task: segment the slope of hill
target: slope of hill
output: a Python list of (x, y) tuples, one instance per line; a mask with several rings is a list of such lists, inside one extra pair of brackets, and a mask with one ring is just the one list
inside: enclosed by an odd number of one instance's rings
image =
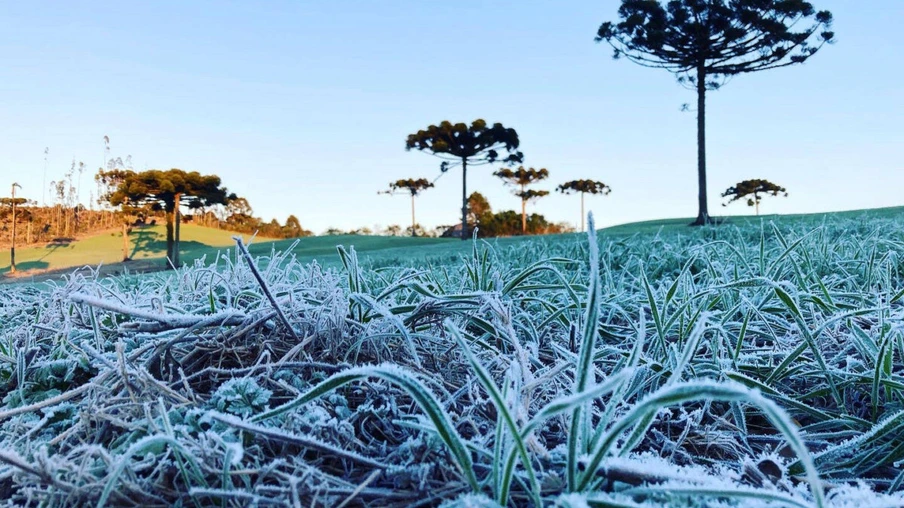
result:
[[(33, 277), (41, 275), (53, 275), (77, 267), (105, 265), (105, 273), (154, 271), (165, 267), (164, 260), (166, 247), (164, 226), (149, 226), (135, 229), (130, 236), (132, 262), (121, 263), (121, 235), (117, 232), (110, 232), (67, 243), (55, 243), (40, 247), (17, 249), (16, 256), (18, 273), (17, 277)], [(438, 243), (455, 242), (449, 239), (399, 237), (377, 237), (344, 235), (340, 236), (312, 237), (301, 239), (292, 250), (300, 259), (308, 261), (326, 256), (335, 256), (337, 244), (354, 245), (357, 250), (362, 252), (390, 248), (403, 248)], [(182, 260), (187, 263), (205, 256), (209, 259), (217, 253), (235, 245), (233, 238), (238, 233), (193, 225), (182, 225), (180, 248)], [(264, 238), (256, 238), (251, 241), (250, 251), (255, 255), (268, 255), (274, 248), (278, 251), (287, 250), (295, 244), (295, 240), (276, 240)], [(10, 251), (2, 251), (0, 255), (0, 277), (8, 274), (10, 266)]]
[[(133, 262), (121, 263), (121, 238), (117, 232), (111, 232), (66, 244), (49, 244), (44, 247), (17, 249), (17, 266), (23, 276), (33, 278), (47, 278), (77, 267), (105, 265), (104, 273), (137, 272), (154, 271), (164, 268), (165, 244), (165, 230), (163, 226), (150, 226), (134, 230), (131, 240)], [(364, 259), (376, 259), (382, 264), (390, 264), (393, 259), (407, 258), (412, 254), (411, 247), (417, 247), (417, 254), (425, 258), (439, 256), (456, 256), (469, 250), (469, 244), (453, 239), (340, 235), (303, 238), (299, 240), (277, 240), (257, 238), (252, 241), (250, 251), (254, 256), (267, 255), (273, 250), (280, 251), (291, 249), (299, 261), (309, 262), (315, 259), (322, 264), (336, 266), (339, 262), (336, 245), (354, 246)], [(181, 253), (183, 261), (187, 263), (205, 256), (210, 259), (217, 253), (235, 245), (233, 238), (237, 233), (188, 224), (182, 227)], [(904, 207), (885, 208), (809, 214), (748, 216), (735, 216), (722, 219), (726, 224), (741, 225), (791, 221), (815, 223), (833, 218), (852, 218), (875, 219), (900, 217), (904, 212)], [(692, 218), (674, 218), (623, 224), (601, 229), (603, 235), (628, 236), (686, 229)], [(491, 244), (503, 246), (515, 245), (531, 237), (489, 238)], [(0, 281), (9, 271), (9, 251), (2, 251), (0, 255)], [(549, 242), (571, 237), (576, 234), (544, 235), (543, 240)]]

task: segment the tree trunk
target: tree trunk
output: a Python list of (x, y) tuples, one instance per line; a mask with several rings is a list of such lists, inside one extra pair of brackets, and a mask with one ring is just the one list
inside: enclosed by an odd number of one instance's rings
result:
[(411, 195), (411, 205), (412, 227), (412, 237), (416, 237), (416, 231), (415, 208), (415, 195), (413, 192)]
[(524, 199), (525, 185), (521, 183), (521, 190), (522, 212), (521, 216), (522, 220), (522, 235), (527, 235), (526, 207), (526, 199)]
[(173, 253), (174, 265), (177, 269), (180, 265), (180, 236), (181, 214), (180, 206), (181, 204), (181, 195), (177, 193), (175, 196), (175, 233)]
[(754, 195), (754, 199), (756, 216), (759, 216), (759, 199), (757, 195), (755, 193)]
[(174, 214), (173, 210), (166, 210), (165, 213), (166, 230), (167, 258), (168, 262), (174, 265), (173, 259), (174, 235)]
[(26, 245), (28, 245), (32, 243), (33, 218), (28, 221), (27, 225), (26, 234)]
[(15, 273), (16, 271), (15, 255), (16, 233), (16, 214), (15, 191), (15, 186), (13, 186), (12, 195), (12, 223), (11, 232), (10, 269), (10, 273)]
[(584, 203), (585, 193), (581, 191), (581, 232), (585, 232), (585, 208)]
[(463, 177), (462, 190), (462, 223), (461, 238), (463, 241), (469, 239), (467, 224), (467, 191), (466, 182), (467, 162), (467, 158), (462, 158), (462, 173)]
[(705, 225), (711, 222), (708, 211), (706, 185), (706, 154), (705, 131), (705, 118), (706, 72), (703, 62), (698, 66), (697, 73), (697, 129), (698, 151), (698, 215), (693, 225)]
[(123, 243), (122, 245), (123, 253), (122, 261), (130, 261), (129, 250), (128, 223), (123, 219), (122, 226), (122, 233)]

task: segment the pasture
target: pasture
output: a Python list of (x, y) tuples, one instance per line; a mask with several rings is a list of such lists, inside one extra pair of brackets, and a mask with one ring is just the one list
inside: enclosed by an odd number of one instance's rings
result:
[[(0, 496), (14, 504), (184, 506), (439, 506), (901, 506), (904, 456), (904, 217), (896, 210), (823, 217), (746, 220), (700, 229), (648, 223), (595, 234), (381, 248), (362, 256), (350, 245), (367, 237), (340, 238), (335, 267), (305, 257), (319, 255), (258, 245), (253, 264), (236, 248), (201, 259), (179, 270), (126, 278), (104, 278), (78, 273), (56, 283), (0, 286)], [(321, 248), (330, 251), (338, 238), (325, 237)]]

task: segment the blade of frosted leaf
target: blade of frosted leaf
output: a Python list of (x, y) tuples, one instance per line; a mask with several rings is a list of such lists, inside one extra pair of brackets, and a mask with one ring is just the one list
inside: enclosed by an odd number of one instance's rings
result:
[(664, 329), (662, 321), (654, 295), (651, 287), (644, 271), (641, 271), (641, 278), (646, 294), (648, 302), (656, 329), (660, 347), (665, 350), (666, 337), (665, 336), (666, 331)]
[[(562, 289), (566, 290), (569, 297), (574, 303), (579, 303), (579, 298), (565, 278), (557, 269), (549, 264), (551, 260), (542, 260), (530, 266), (514, 277), (504, 286), (501, 292), (503, 295), (507, 295), (518, 288), (520, 284), (533, 275), (539, 273), (546, 271), (555, 275), (562, 285)], [(569, 263), (570, 260), (563, 260)]]
[(725, 489), (705, 486), (679, 485), (670, 483), (663, 485), (653, 485), (628, 489), (624, 494), (635, 495), (648, 495), (663, 494), (692, 496), (695, 500), (708, 497), (724, 499), (733, 499), (738, 500), (745, 499), (763, 502), (777, 502), (785, 505), (803, 508), (810, 508), (811, 504), (782, 493), (769, 491), (764, 489), (752, 489), (739, 486)]
[(131, 445), (122, 456), (117, 457), (116, 465), (110, 475), (106, 480), (106, 483), (96, 506), (99, 508), (105, 507), (114, 487), (118, 484), (119, 477), (123, 474), (130, 461), (133, 456), (149, 448), (164, 445), (168, 445), (175, 451), (189, 460), (189, 464), (192, 468), (194, 474), (198, 477), (204, 477), (198, 465), (193, 456), (185, 449), (183, 445), (174, 438), (164, 435), (151, 435), (140, 439)]
[(666, 385), (672, 384), (680, 380), (684, 370), (697, 350), (700, 342), (705, 333), (707, 323), (705, 316), (697, 321), (684, 349), (678, 363), (675, 367)]
[[(870, 444), (888, 436), (898, 436), (904, 433), (904, 409), (886, 418), (875, 425), (868, 431), (856, 437), (838, 445), (829, 448), (819, 453), (814, 454), (813, 459), (820, 463), (835, 464), (842, 458), (846, 456), (857, 456), (860, 451), (871, 449)], [(801, 470), (802, 466), (799, 459), (789, 465), (789, 472), (794, 473)]]
[[(582, 393), (591, 381), (594, 371), (593, 362), (596, 346), (596, 337), (599, 324), (600, 299), (599, 274), (599, 255), (593, 217), (589, 212), (587, 233), (588, 243), (588, 252), (590, 268), (588, 294), (588, 298), (582, 332), (578, 363), (576, 367), (574, 388), (572, 393)], [(578, 406), (572, 413), (567, 440), (567, 466), (566, 477), (569, 488), (573, 491), (577, 480), (577, 461), (580, 454), (586, 453), (589, 429), (584, 425), (584, 418), (582, 414), (582, 407)]]
[(750, 312), (746, 312), (738, 335), (736, 346), (733, 352), (732, 357), (733, 362), (737, 362), (743, 343), (746, 333), (750, 318)]
[[(874, 420), (878, 414), (879, 398), (879, 393), (880, 383), (884, 374), (890, 376), (890, 359), (888, 354), (893, 352), (891, 336), (888, 336), (883, 342), (876, 359), (871, 387), (871, 409)], [(888, 363), (889, 370), (885, 369), (887, 361)]]
[(639, 324), (635, 342), (626, 365), (625, 370), (631, 370), (632, 374), (627, 376), (619, 385), (615, 390), (598, 422), (590, 443), (589, 449), (595, 449), (599, 440), (603, 433), (609, 426), (616, 409), (619, 405), (619, 402), (625, 400), (625, 394), (628, 389), (631, 380), (642, 355), (646, 332), (646, 318), (642, 309), (639, 313)]
[(212, 419), (245, 431), (263, 436), (276, 441), (280, 441), (333, 454), (340, 457), (376, 468), (385, 469), (387, 465), (353, 452), (347, 451), (309, 436), (298, 435), (263, 426), (248, 422), (233, 415), (220, 413), (215, 411), (209, 411), (204, 418)]
[(677, 384), (659, 389), (636, 405), (609, 429), (593, 452), (582, 481), (578, 486), (580, 491), (586, 489), (594, 478), (594, 473), (617, 439), (623, 432), (642, 421), (662, 408), (686, 402), (701, 400), (718, 400), (726, 402), (747, 402), (759, 407), (772, 424), (783, 434), (806, 472), (811, 491), (818, 507), (824, 506), (824, 494), (820, 480), (814, 464), (794, 424), (786, 413), (776, 404), (758, 393), (735, 383), (717, 383), (697, 381)]
[(681, 280), (682, 273), (677, 276), (667, 291), (664, 302), (664, 307), (668, 306), (675, 294), (678, 288), (679, 284)]
[(407, 329), (401, 319), (395, 315), (388, 307), (379, 302), (369, 295), (360, 293), (354, 293), (349, 296), (349, 299), (354, 301), (361, 306), (365, 306), (385, 318), (392, 323), (402, 336), (409, 348), (409, 354), (417, 367), (422, 366), (417, 349)]
[[(497, 410), (502, 416), (502, 420), (508, 428), (511, 437), (530, 481), (533, 495), (538, 496), (540, 491), (539, 485), (524, 441), (505, 400), (489, 373), (482, 364), (475, 356), (457, 328), (448, 322), (445, 327), (453, 336), (470, 364), (472, 372), (477, 376), (478, 380), (490, 396)], [(507, 468), (500, 482), (500, 488), (497, 501), (501, 504), (507, 502), (509, 489), (512, 481), (513, 470)]]
[(349, 383), (368, 377), (377, 377), (403, 388), (427, 415), (434, 425), (438, 434), (454, 458), (457, 466), (473, 490), (478, 492), (479, 486), (473, 470), (471, 456), (461, 437), (440, 404), (430, 390), (408, 372), (394, 365), (380, 365), (351, 368), (331, 376), (295, 399), (272, 410), (256, 416), (250, 421), (259, 422), (286, 413)]
[(776, 284), (773, 289), (778, 296), (791, 312), (798, 325), (799, 330), (803, 336), (807, 345), (810, 349), (830, 386), (834, 398), (837, 404), (841, 405), (843, 400), (839, 391), (824, 359), (822, 353), (817, 345), (799, 308), (791, 296)]
[(802, 403), (779, 392), (766, 384), (737, 372), (725, 372), (727, 378), (740, 383), (750, 388), (757, 389), (766, 394), (774, 398), (789, 407), (792, 407), (817, 418), (822, 421), (828, 421), (833, 419), (834, 417), (816, 408), (811, 405)]
[(626, 368), (611, 376), (601, 383), (587, 389), (583, 392), (557, 398), (545, 405), (521, 430), (522, 437), (526, 439), (529, 434), (549, 419), (559, 415), (596, 399), (616, 389), (634, 375), (637, 369)]

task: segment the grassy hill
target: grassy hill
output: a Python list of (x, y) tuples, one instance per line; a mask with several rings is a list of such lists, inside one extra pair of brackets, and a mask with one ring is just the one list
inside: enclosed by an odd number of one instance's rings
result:
[[(118, 232), (111, 232), (83, 239), (67, 244), (54, 244), (17, 250), (17, 268), (27, 276), (60, 271), (76, 267), (105, 265), (113, 273), (126, 270), (136, 273), (164, 268), (165, 244), (165, 229), (162, 225), (135, 229), (130, 239), (132, 246), (132, 263), (121, 263), (121, 238)], [(442, 257), (456, 257), (470, 249), (469, 244), (453, 239), (342, 235), (304, 238), (297, 242), (290, 240), (255, 239), (250, 247), (252, 255), (267, 255), (273, 250), (284, 251), (290, 248), (301, 262), (316, 260), (323, 265), (334, 266), (339, 263), (335, 245), (353, 246), (362, 257), (388, 264), (394, 259), (410, 258), (413, 247), (417, 247), (417, 254), (423, 258)], [(210, 260), (219, 252), (234, 246), (234, 233), (190, 224), (182, 226), (181, 252), (183, 261), (188, 263), (205, 256)], [(871, 219), (899, 217), (904, 214), (904, 206), (878, 209), (810, 214), (785, 215), (739, 216), (725, 218), (724, 223), (736, 225), (755, 224), (765, 222), (806, 221), (814, 224), (829, 218), (856, 218)], [(686, 229), (692, 218), (673, 218), (624, 224), (601, 229), (601, 235), (628, 236)], [(491, 243), (501, 246), (516, 245), (531, 237), (492, 238)], [(9, 271), (9, 251), (2, 251), (0, 255), (0, 277)], [(544, 241), (552, 242), (574, 234), (543, 236)]]
[[(121, 264), (121, 252), (122, 240), (119, 232), (110, 232), (67, 243), (50, 244), (40, 247), (21, 248), (16, 251), (17, 269), (25, 275), (31, 275), (83, 266), (118, 265), (131, 271), (142, 271), (163, 267), (166, 247), (164, 226), (150, 226), (135, 229), (130, 237), (132, 262)], [(338, 261), (335, 245), (354, 245), (359, 252), (396, 248), (401, 249), (437, 243), (454, 243), (449, 239), (397, 237), (376, 237), (344, 235), (340, 236), (314, 237), (301, 239), (292, 251), (301, 259), (306, 261), (328, 257), (327, 262)], [(232, 237), (237, 233), (193, 225), (183, 225), (181, 229), (181, 252), (183, 261), (188, 262), (205, 256), (209, 259), (224, 250), (236, 245)], [(269, 254), (271, 250), (284, 251), (292, 246), (295, 240), (277, 240), (255, 238), (249, 248), (253, 255)], [(0, 274), (8, 274), (10, 266), (10, 256), (7, 250), (0, 253)]]
[[(54, 243), (41, 247), (19, 248), (16, 253), (18, 269), (22, 271), (34, 271), (53, 270), (88, 265), (110, 264), (120, 262), (122, 242), (120, 233), (116, 231), (93, 236), (67, 243)], [(231, 232), (191, 225), (183, 225), (182, 230), (182, 247), (187, 256), (192, 257), (203, 251), (232, 245)], [(132, 247), (131, 256), (134, 260), (141, 260), (163, 258), (166, 248), (164, 226), (149, 226), (134, 229), (129, 241)], [(10, 265), (9, 251), (3, 251), (0, 255), (0, 273), (8, 272)]]

